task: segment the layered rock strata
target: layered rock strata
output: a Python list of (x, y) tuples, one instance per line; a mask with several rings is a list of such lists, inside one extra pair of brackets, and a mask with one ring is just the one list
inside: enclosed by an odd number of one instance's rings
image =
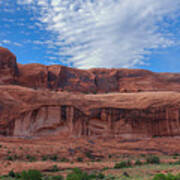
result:
[(125, 92), (131, 92), (154, 91), (180, 91), (180, 73), (154, 73), (150, 71), (138, 69), (95, 69), (85, 70), (75, 69), (63, 66), (57, 65), (47, 66), (40, 64), (28, 64), (24, 65), (16, 63), (16, 57), (8, 50), (4, 48), (0, 48), (0, 84), (14, 84), (26, 87), (37, 89), (46, 89), (60, 91), (78, 92), (87, 93), (96, 93)]
[(0, 86), (1, 101), (0, 102), (0, 135), (11, 136), (29, 137), (47, 135), (62, 135), (78, 137), (85, 136), (119, 137), (132, 138), (137, 138), (157, 136), (180, 136), (180, 118), (179, 114), (180, 110), (180, 93), (174, 92), (153, 92), (131, 93), (116, 93), (112, 94), (90, 95), (76, 94), (64, 92), (56, 92), (41, 90), (34, 90), (29, 88), (25, 88), (17, 86)]
[(8, 50), (4, 48), (0, 48), (0, 135), (7, 136), (30, 137), (55, 135), (60, 136), (89, 137), (90, 136), (107, 137), (142, 138), (156, 136), (180, 136), (180, 93), (178, 92), (180, 88), (180, 74), (171, 74), (165, 73), (163, 74), (153, 73), (149, 71), (141, 70), (115, 69), (102, 69), (80, 70), (57, 65), (51, 66), (36, 64), (21, 65), (16, 63), (16, 57)]

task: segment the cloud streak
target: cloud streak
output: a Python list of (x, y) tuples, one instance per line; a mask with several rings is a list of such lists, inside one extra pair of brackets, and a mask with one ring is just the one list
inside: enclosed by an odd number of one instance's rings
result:
[(174, 45), (176, 42), (176, 38), (174, 35), (169, 29), (170, 24), (179, 17), (180, 4), (179, 0), (131, 0), (67, 0), (38, 0), (34, 1), (30, 0), (22, 0), (17, 2), (23, 5), (27, 5), (34, 10), (40, 12), (39, 21), (45, 25), (46, 30), (52, 33), (55, 38), (50, 40), (59, 50), (59, 56), (68, 56), (67, 64), (72, 64), (72, 66), (80, 68), (105, 67), (135, 67), (136, 65), (143, 64), (146, 56), (150, 55), (152, 49), (165, 48)]
[(18, 42), (13, 42), (9, 40), (5, 39), (0, 41), (0, 45), (9, 45), (9, 44), (19, 47), (23, 46), (22, 45), (22, 44)]

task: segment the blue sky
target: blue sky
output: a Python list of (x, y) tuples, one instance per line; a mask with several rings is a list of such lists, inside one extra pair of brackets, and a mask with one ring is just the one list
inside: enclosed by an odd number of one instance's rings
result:
[(179, 72), (180, 66), (180, 0), (100, 0), (15, 0), (0, 0), (0, 46), (6, 47), (16, 54), (18, 62), (23, 64), (28, 63), (57, 64), (65, 65), (84, 69), (96, 67), (117, 68), (142, 68), (151, 70), (157, 72)]

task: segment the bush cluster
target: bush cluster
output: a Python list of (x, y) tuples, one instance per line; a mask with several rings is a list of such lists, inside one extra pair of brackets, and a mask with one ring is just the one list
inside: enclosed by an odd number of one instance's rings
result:
[(43, 176), (40, 171), (36, 170), (23, 171), (22, 173), (15, 173), (12, 169), (7, 176), (3, 176), (6, 178), (8, 177), (8, 179), (10, 178), (16, 180), (62, 180), (64, 179), (63, 176), (59, 175), (57, 176), (53, 176), (47, 177), (49, 176)]
[[(64, 177), (60, 175), (52, 176), (43, 176), (40, 171), (36, 170), (31, 170), (27, 171), (23, 171), (22, 173), (15, 173), (14, 171), (10, 171), (8, 175), (9, 176), (5, 176), (5, 178), (9, 177), (8, 178), (16, 180), (63, 180), (64, 178)], [(112, 175), (106, 176), (102, 173), (93, 173), (89, 174), (86, 172), (85, 172), (78, 168), (74, 168), (71, 173), (68, 174), (66, 178), (66, 180), (103, 180), (101, 179), (113, 180), (116, 178)], [(54, 172), (58, 171), (59, 170), (57, 166), (53, 166)]]
[(52, 160), (50, 161), (58, 161), (65, 162), (69, 162), (69, 159), (68, 159), (64, 157), (61, 158), (61, 159), (57, 156), (59, 155), (54, 154), (52, 155), (46, 155), (42, 156), (41, 160), (42, 158), (42, 161)]
[(28, 154), (27, 153), (26, 158), (27, 160), (31, 162), (36, 161), (36, 157), (32, 156)]
[(139, 160), (136, 160), (134, 165), (135, 165), (139, 166), (143, 164), (144, 163)]
[[(105, 179), (106, 177), (105, 175), (101, 173), (97, 174), (88, 174), (88, 173), (83, 171), (78, 168), (74, 168), (72, 172), (73, 173), (68, 174), (66, 180), (95, 180), (93, 179), (98, 180)], [(109, 180), (113, 180), (114, 178), (114, 176), (108, 176), (107, 179)]]
[(131, 161), (127, 160), (129, 161), (123, 161), (115, 164), (114, 168), (117, 169), (123, 168), (127, 168), (132, 166)]
[(180, 160), (178, 160), (174, 162), (170, 162), (169, 164), (178, 165), (180, 165)]
[(58, 172), (60, 170), (57, 165), (53, 165), (51, 169), (49, 170), (52, 172)]
[(163, 174), (156, 174), (153, 179), (154, 180), (180, 180), (180, 174), (176, 175), (168, 174), (167, 175)]
[(78, 157), (77, 160), (79, 162), (83, 162), (83, 158), (82, 157)]
[(160, 164), (160, 158), (156, 156), (150, 156), (146, 158), (147, 165), (148, 164)]

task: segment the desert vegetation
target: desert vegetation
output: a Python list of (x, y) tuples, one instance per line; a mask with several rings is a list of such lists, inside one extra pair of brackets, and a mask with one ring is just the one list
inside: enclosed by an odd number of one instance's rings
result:
[[(36, 179), (45, 180), (89, 180), (93, 179), (102, 180), (169, 180), (179, 180), (180, 166), (180, 155), (178, 149), (173, 151), (165, 152), (166, 148), (161, 152), (158, 148), (156, 151), (156, 144), (157, 138), (153, 138), (151, 143), (152, 147), (150, 150), (145, 151), (139, 147), (143, 147), (144, 141), (123, 141), (118, 143), (115, 141), (107, 144), (105, 140), (87, 140), (81, 139), (77, 142), (69, 140), (71, 144), (71, 148), (69, 148), (69, 144), (66, 143), (66, 140), (56, 141), (32, 141), (30, 140), (25, 143), (22, 141), (12, 140), (7, 142), (2, 140), (0, 148), (0, 160), (1, 164), (0, 175), (0, 179), (9, 180), (32, 180)], [(165, 144), (165, 142), (162, 137), (161, 143)], [(154, 153), (155, 149), (156, 153)]]
[[(65, 158), (57, 160), (54, 155), (50, 158), (44, 158), (38, 161), (49, 162), (56, 163), (46, 169), (42, 170), (31, 169), (19, 172), (12, 169), (6, 174), (1, 176), (0, 179), (5, 180), (132, 180), (180, 180), (180, 158), (179, 154), (174, 154), (170, 156), (154, 155), (141, 155), (137, 156), (125, 155), (116, 157), (118, 159), (112, 159), (108, 162), (114, 164), (114, 166), (104, 167), (103, 164), (105, 160), (102, 159), (102, 163), (93, 159), (88, 159), (90, 160), (84, 162), (82, 158), (77, 157), (75, 162), (70, 162)], [(34, 159), (29, 155), (27, 155), (31, 161), (28, 162), (32, 164), (38, 162), (37, 158), (34, 162)], [(76, 168), (71, 168), (68, 165), (74, 166)], [(81, 168), (78, 167), (78, 163), (81, 164)], [(65, 169), (63, 166), (64, 162), (66, 167)], [(14, 162), (16, 161), (8, 160), (10, 162)]]
[[(23, 171), (20, 173), (15, 173), (14, 171), (10, 171), (8, 174), (8, 175), (1, 176), (0, 179), (5, 180), (126, 180), (130, 179), (139, 180), (143, 178), (137, 177), (133, 177), (129, 175), (126, 171), (124, 172), (123, 173), (121, 177), (120, 177), (110, 174), (107, 175), (101, 172), (94, 171), (89, 173), (78, 168), (75, 168), (71, 170), (72, 171), (65, 176), (67, 177), (65, 177), (61, 175), (48, 175), (44, 174), (37, 170), (33, 170)], [(151, 178), (147, 176), (142, 179), (153, 180), (180, 180), (180, 174), (178, 174), (174, 175), (170, 173), (162, 174), (164, 173), (159, 173), (152, 176), (154, 177)], [(56, 170), (59, 171), (59, 169)], [(56, 168), (58, 167), (53, 167)]]

